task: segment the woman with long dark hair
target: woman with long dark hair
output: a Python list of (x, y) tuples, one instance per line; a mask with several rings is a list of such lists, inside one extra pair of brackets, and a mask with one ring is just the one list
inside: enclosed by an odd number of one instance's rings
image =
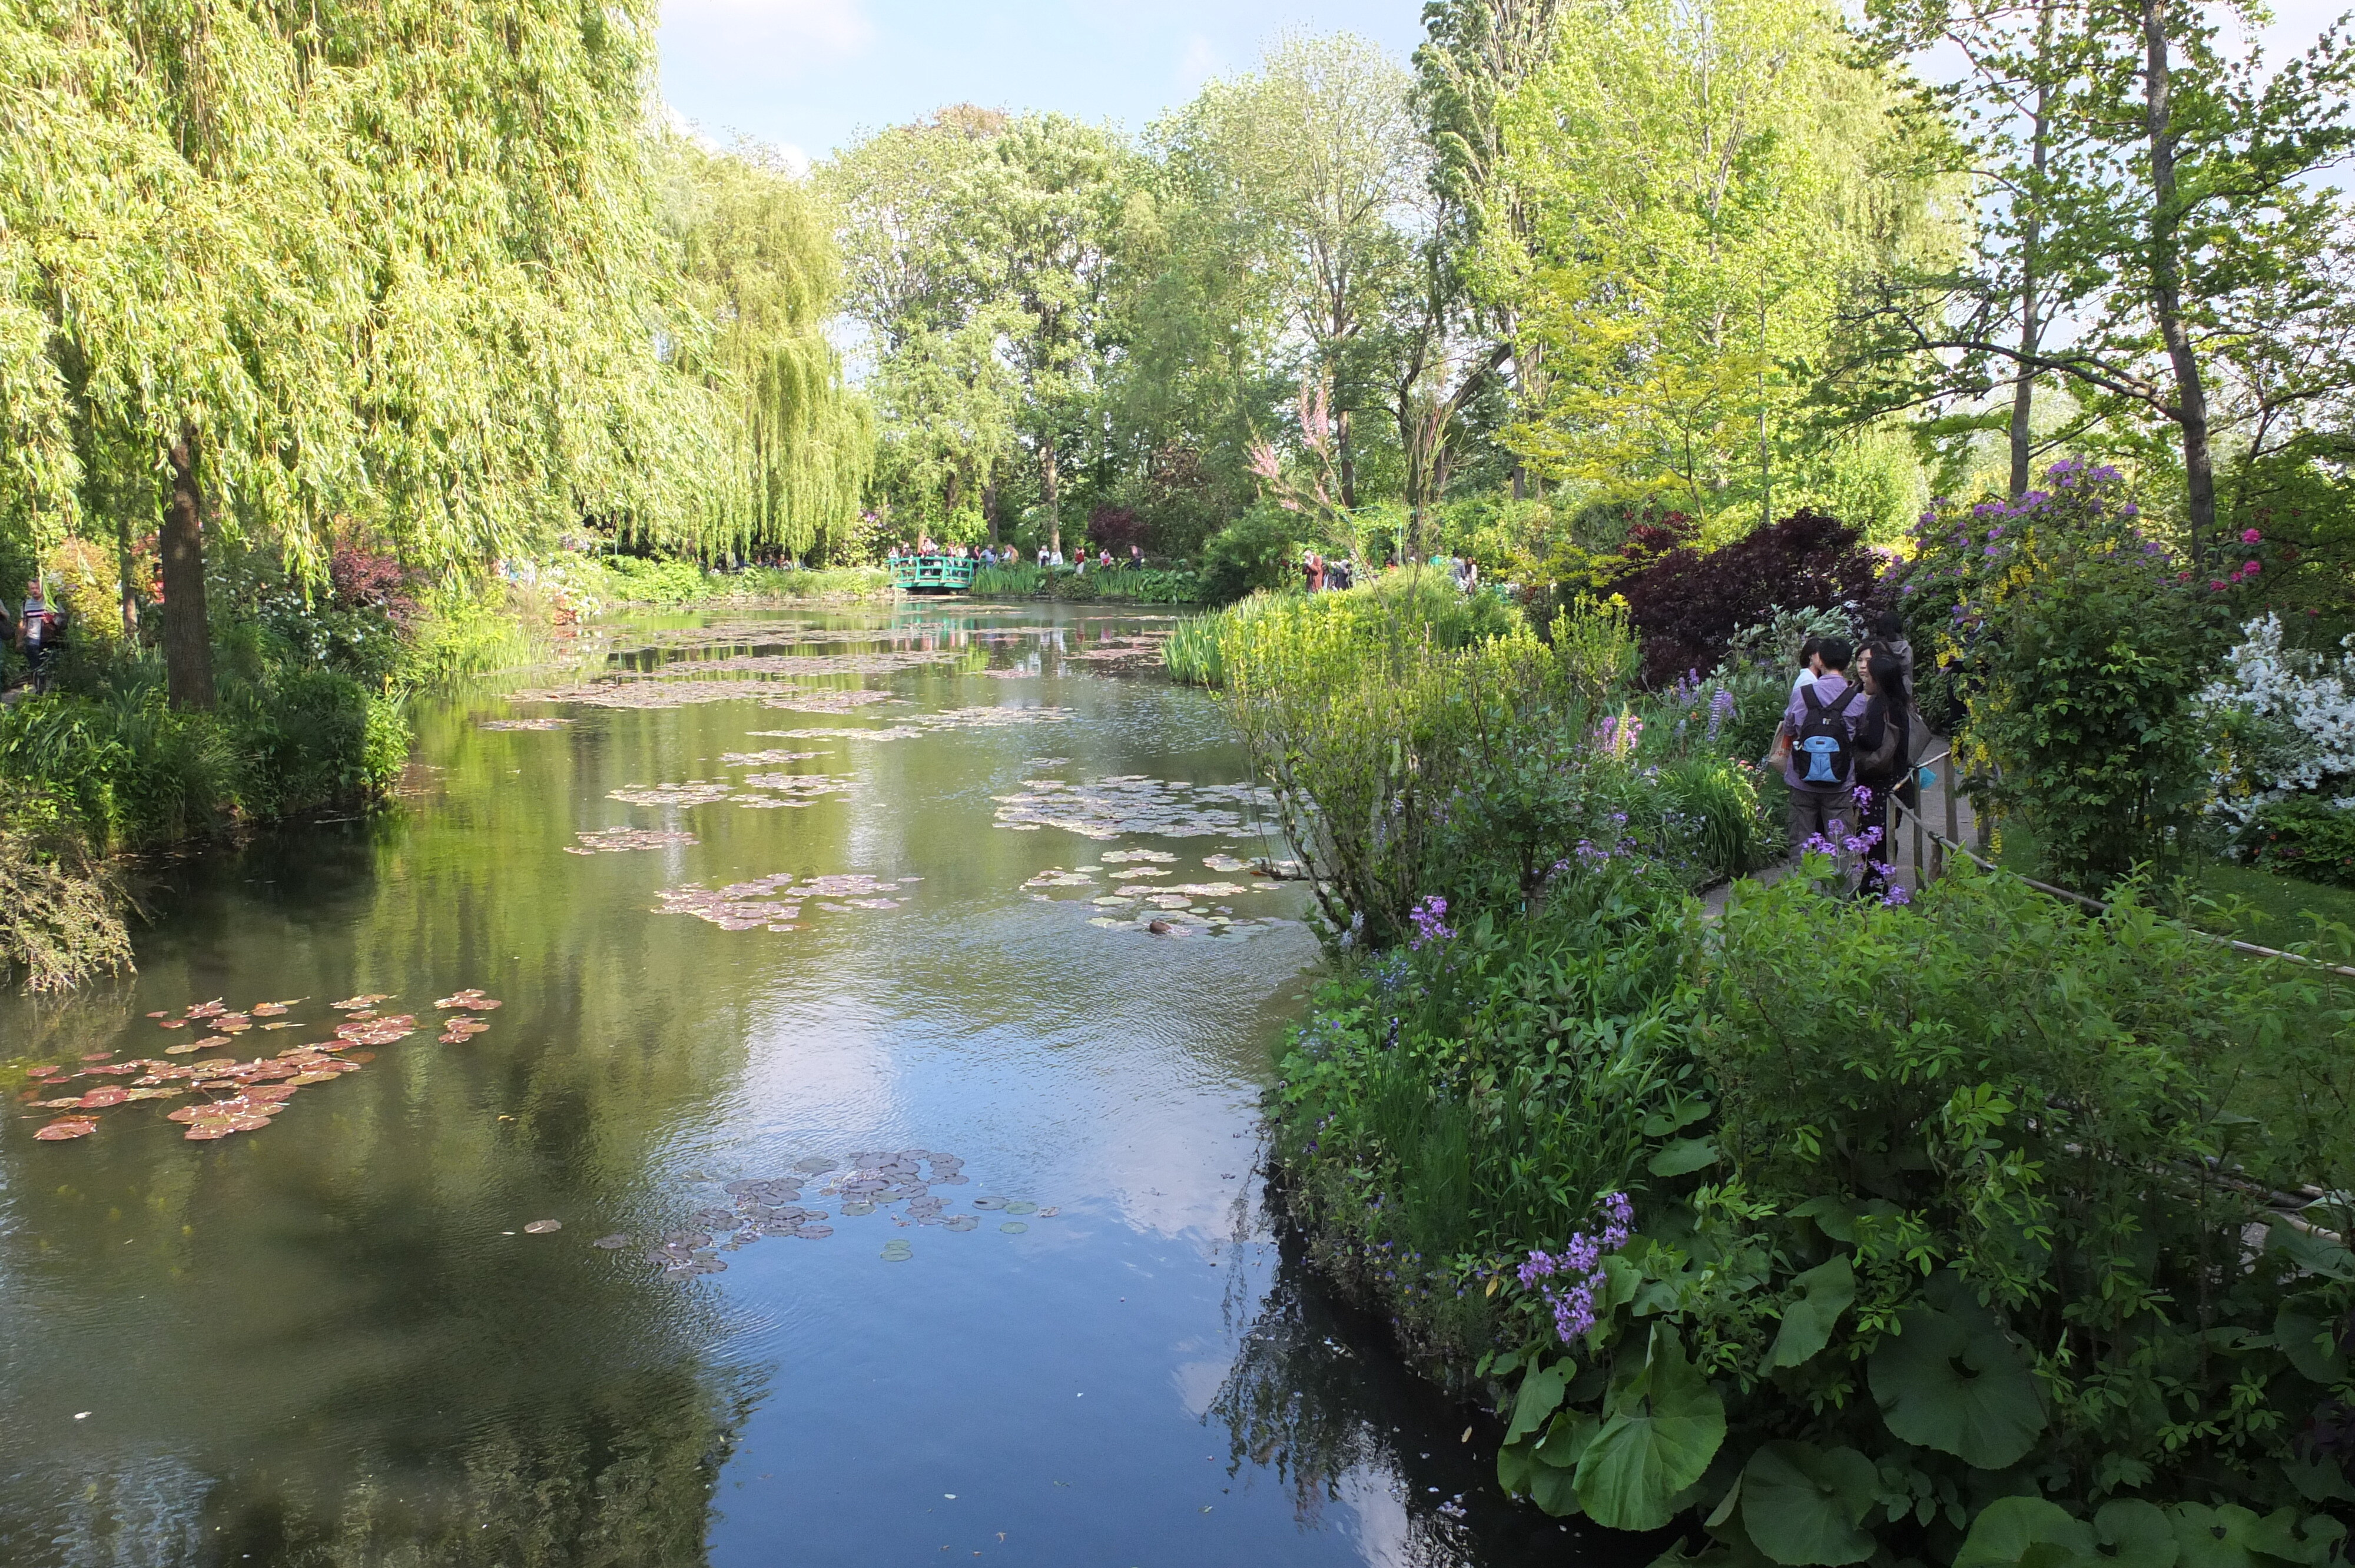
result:
[(1859, 891), (1873, 896), (1885, 896), (1888, 884), (1877, 867), (1893, 863), (1895, 853), (1890, 800), (1899, 799), (1911, 810), (1918, 809), (1918, 790), (1912, 774), (1923, 734), (1921, 718), (1913, 704), (1902, 657), (1882, 641), (1867, 646), (1860, 660), (1862, 685), (1869, 701), (1857, 728), (1855, 780), (1859, 797), (1858, 835), (1878, 827), (1877, 842), (1865, 853), (1865, 869)]

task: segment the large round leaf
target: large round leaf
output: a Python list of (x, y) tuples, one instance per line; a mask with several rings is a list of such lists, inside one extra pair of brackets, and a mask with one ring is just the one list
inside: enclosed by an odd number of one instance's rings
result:
[(1884, 1339), (1867, 1361), (1869, 1382), (1891, 1433), (1903, 1440), (1959, 1457), (1972, 1466), (1991, 1470), (2008, 1467), (2027, 1454), (2047, 1421), (2030, 1370), (2007, 1336), (1975, 1303), (1947, 1312), (1922, 1304), (1907, 1309), (1899, 1319), (1899, 1332)]
[(2094, 1517), (2094, 1530), (2097, 1542), (2115, 1568), (2175, 1568), (2180, 1551), (2173, 1526), (2159, 1507), (2139, 1499), (2115, 1499), (2104, 1505)]
[(1769, 1443), (1753, 1455), (1742, 1477), (1742, 1515), (1750, 1539), (1766, 1556), (1782, 1564), (1829, 1567), (1862, 1562), (1874, 1552), (1875, 1539), (1859, 1526), (1874, 1499), (1878, 1478), (1872, 1462), (1857, 1450), (1845, 1446), (1826, 1450), (1800, 1442)]
[(2094, 1568), (2094, 1533), (2092, 1527), (2042, 1498), (2015, 1496), (1998, 1499), (1979, 1513), (1955, 1558), (1953, 1568)]
[(1660, 1528), (1673, 1517), (1671, 1499), (1700, 1478), (1724, 1438), (1725, 1416), (1722, 1403), (1703, 1376), (1686, 1359), (1674, 1330), (1661, 1323), (1655, 1328), (1645, 1369), (1618, 1392), (1612, 1413), (1582, 1454), (1575, 1473), (1575, 1489), (1589, 1516), (1610, 1528), (1642, 1531)]

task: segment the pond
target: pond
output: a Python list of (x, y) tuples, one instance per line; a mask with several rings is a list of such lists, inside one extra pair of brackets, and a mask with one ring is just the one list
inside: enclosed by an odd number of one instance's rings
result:
[[(959, 604), (674, 618), (595, 629), (587, 665), (487, 682), (417, 708), (418, 758), (395, 810), (299, 825), (187, 857), (149, 886), (137, 977), (61, 1002), (0, 997), (0, 1059), (57, 1070), (12, 1106), (0, 1147), (0, 1563), (45, 1564), (1066, 1563), (1517, 1563), (1612, 1553), (1497, 1492), (1494, 1428), (1401, 1371), (1381, 1331), (1328, 1302), (1264, 1213), (1256, 1101), (1318, 957), (1300, 886), (1251, 871), (1284, 854), (1213, 700), (1164, 681), (1153, 649), (1168, 616)], [(81, 1114), (96, 1130), (50, 1142), (36, 1130)]]

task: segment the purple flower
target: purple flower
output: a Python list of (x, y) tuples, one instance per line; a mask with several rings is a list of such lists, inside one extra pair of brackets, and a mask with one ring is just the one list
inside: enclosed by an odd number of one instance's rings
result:
[(1438, 895), (1429, 895), (1420, 902), (1410, 912), (1410, 917), (1416, 927), (1417, 935), (1410, 942), (1411, 950), (1419, 950), (1426, 944), (1452, 939), (1457, 933), (1444, 924), (1443, 918), (1447, 911), (1447, 900)]
[[(1572, 1236), (1558, 1255), (1533, 1249), (1516, 1272), (1522, 1287), (1538, 1289), (1550, 1308), (1556, 1332), (1561, 1343), (1571, 1343), (1595, 1327), (1594, 1289), (1602, 1277), (1603, 1257), (1624, 1247), (1632, 1231), (1633, 1205), (1625, 1192), (1614, 1192), (1601, 1205), (1605, 1223), (1599, 1236), (1580, 1233)], [(1544, 1282), (1564, 1276), (1575, 1277), (1561, 1289)]]

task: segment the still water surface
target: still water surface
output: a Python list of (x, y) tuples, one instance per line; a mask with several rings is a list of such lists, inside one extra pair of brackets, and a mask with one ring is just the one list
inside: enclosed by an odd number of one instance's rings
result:
[[(959, 605), (656, 621), (605, 630), (611, 671), (741, 683), (725, 701), (624, 708), (508, 701), (578, 673), (487, 682), (418, 711), (418, 764), (397, 811), (288, 829), (188, 860), (154, 886), (136, 979), (60, 1004), (0, 997), (0, 1059), (167, 1058), (151, 1011), (294, 999), (295, 1031), (243, 1033), (220, 1053), (248, 1059), (330, 1034), (328, 1001), (376, 991), (427, 1025), (346, 1077), (307, 1087), (260, 1131), (192, 1143), (158, 1102), (112, 1107), (86, 1139), (35, 1142), (47, 1113), (17, 1106), (0, 1132), (0, 1563), (56, 1565), (565, 1564), (1517, 1564), (1590, 1556), (1582, 1538), (1498, 1497), (1488, 1463), (1497, 1434), (1398, 1369), (1379, 1330), (1330, 1304), (1263, 1213), (1256, 1102), (1317, 957), (1298, 890), (1205, 869), (1205, 857), (1282, 853), (1251, 821), (1243, 762), (1214, 703), (1118, 654), (1168, 620), (1073, 609)], [(786, 932), (662, 911), (661, 893), (784, 876), (867, 875), (898, 889), (808, 895)], [(838, 1162), (799, 1188), (833, 1234), (727, 1245), (728, 1181), (789, 1177), (799, 1160)], [(1167, 936), (1089, 924), (1138, 910), (1093, 903), (1139, 867), (1165, 885), (1244, 885), (1192, 905), (1256, 924)], [(930, 1194), (978, 1228), (910, 1223), (910, 1201), (846, 1213), (847, 1160), (932, 1154)], [(1192, 792), (1116, 784), (1129, 832), (1000, 826), (1002, 815), (1070, 817), (1062, 793), (1103, 779), (1188, 783)], [(693, 780), (806, 805), (631, 804), (610, 794)], [(472, 1041), (440, 1044), (432, 1001), (474, 986), (504, 1002)], [(905, 701), (814, 714), (763, 705), (763, 694), (867, 688)], [(721, 1272), (667, 1271), (648, 1251), (682, 1230), (711, 1234)], [(619, 827), (684, 832), (698, 842), (577, 855), (578, 834)], [(816, 796), (754, 775), (848, 779)], [(543, 732), (481, 727), (530, 715), (570, 721)], [(1054, 869), (1089, 872), (1086, 885), (1024, 886)], [(722, 759), (766, 749), (818, 755), (756, 764)]]

